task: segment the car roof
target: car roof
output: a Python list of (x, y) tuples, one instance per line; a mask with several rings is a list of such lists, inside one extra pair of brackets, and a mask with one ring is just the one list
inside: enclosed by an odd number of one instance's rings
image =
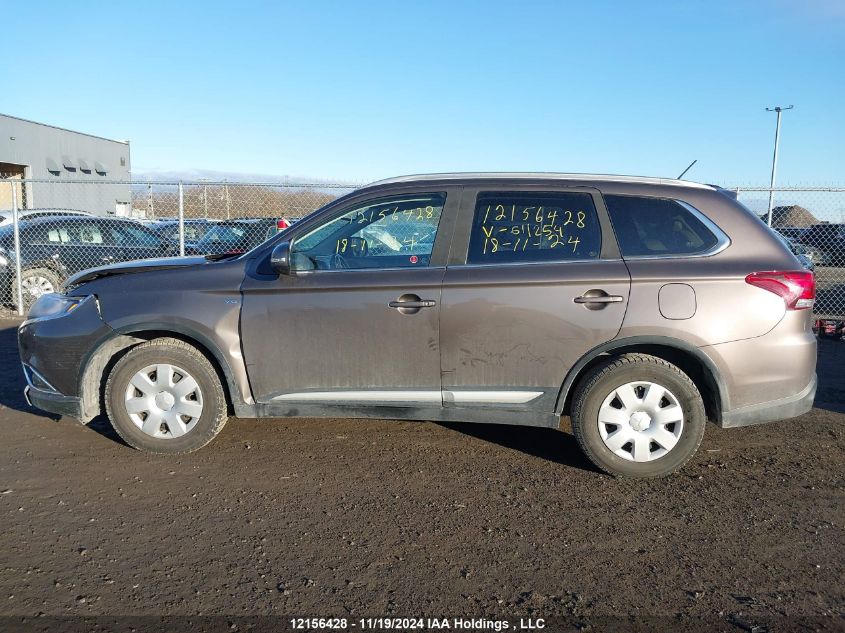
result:
[[(169, 219), (167, 220), (156, 220), (151, 222), (151, 225), (156, 226), (162, 226), (178, 224), (180, 220), (176, 219)], [(185, 218), (184, 221), (185, 224), (192, 223), (211, 223), (215, 221), (203, 218)]]
[(86, 215), (92, 215), (90, 211), (82, 211), (79, 209), (61, 209), (57, 207), (45, 207), (42, 209), (21, 209), (21, 213), (65, 213), (69, 214), (74, 215), (78, 213), (83, 213)]
[[(28, 208), (24, 209), (19, 209), (19, 213), (22, 215), (38, 213), (69, 214), (67, 215), (77, 214), (94, 215), (89, 212), (76, 209), (54, 208)], [(14, 212), (10, 209), (0, 210), (0, 215), (10, 215)]]
[(714, 190), (715, 187), (694, 182), (668, 178), (646, 177), (621, 175), (542, 172), (454, 172), (450, 173), (436, 173), (400, 176), (370, 183), (365, 187), (372, 187), (393, 184), (416, 183), (452, 181), (500, 181), (505, 180), (586, 183), (593, 185), (604, 183), (614, 183), (666, 185), (698, 189)]
[(217, 222), (216, 224), (221, 225), (248, 224), (252, 224), (264, 222), (275, 222), (278, 220), (274, 218), (232, 218), (234, 219), (222, 220)]
[(105, 216), (83, 215), (57, 215), (59, 216), (43, 217), (26, 220), (26, 224), (30, 226), (45, 225), (53, 224), (59, 221), (76, 223), (83, 222), (88, 222), (94, 220), (112, 223), (132, 224), (134, 226), (143, 227), (144, 225), (134, 220), (128, 218)]

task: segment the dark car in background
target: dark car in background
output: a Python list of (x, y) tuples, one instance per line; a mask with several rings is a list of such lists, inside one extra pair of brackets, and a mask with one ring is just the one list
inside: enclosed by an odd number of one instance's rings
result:
[(246, 218), (242, 219), (219, 221), (210, 226), (202, 238), (190, 246), (186, 245), (185, 253), (199, 255), (247, 252), (291, 225), (286, 219), (266, 218)]
[[(192, 247), (196, 245), (214, 225), (214, 221), (206, 219), (186, 219), (184, 222), (184, 240), (186, 248)], [(180, 228), (178, 220), (161, 220), (147, 224), (148, 229), (149, 228), (162, 238), (178, 245), (180, 240)]]
[[(776, 228), (777, 232), (794, 242), (801, 243), (803, 235), (808, 231), (808, 227), (777, 226)], [(762, 221), (766, 222), (765, 216)]]
[(785, 244), (796, 257), (804, 269), (814, 271), (816, 263), (824, 263), (818, 260), (820, 256), (818, 250), (796, 242), (793, 240), (776, 231), (776, 236)]
[(816, 246), (810, 246), (797, 241), (791, 240), (790, 242), (796, 255), (800, 255), (805, 257), (815, 265), (824, 266), (831, 265), (833, 258), (829, 252)]
[(836, 266), (845, 266), (845, 223), (824, 223), (814, 225), (801, 235), (800, 243), (821, 249), (826, 255), (825, 265)]
[[(123, 261), (178, 255), (178, 246), (163, 240), (151, 230), (132, 220), (84, 216), (52, 216), (20, 221), (21, 284), (24, 306), (31, 305), (40, 295), (58, 291), (63, 281), (70, 275), (82, 270)], [(2, 226), (0, 230), (0, 289), (4, 302), (17, 303), (17, 284), (14, 262), (15, 256), (13, 226)]]
[[(40, 208), (36, 209), (21, 209), (19, 212), (19, 221), (30, 220), (36, 219), (42, 217), (54, 217), (71, 215), (93, 217), (91, 213), (84, 211), (68, 209), (46, 208)], [(13, 211), (5, 210), (0, 213), (0, 226), (4, 226), (13, 224)]]

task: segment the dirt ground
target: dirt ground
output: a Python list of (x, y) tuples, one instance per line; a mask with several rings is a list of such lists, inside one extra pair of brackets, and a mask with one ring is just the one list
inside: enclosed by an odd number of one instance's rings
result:
[[(546, 630), (683, 629), (688, 622), (716, 630), (845, 630), (845, 538), (845, 341), (821, 344), (817, 408), (798, 419), (732, 431), (709, 427), (699, 453), (680, 474), (658, 481), (615, 480), (590, 468), (568, 432), (514, 427), (357, 420), (231, 420), (214, 443), (192, 455), (175, 458), (146, 455), (121, 444), (104, 419), (85, 427), (70, 419), (54, 419), (25, 405), (15, 340), (16, 320), (0, 323), (0, 629), (19, 630), (70, 629), (80, 616), (116, 616), (109, 626), (126, 631), (132, 616), (210, 616), (200, 621), (213, 630), (247, 630), (254, 622), (245, 616), (279, 616), (273, 630), (287, 630), (289, 617), (371, 617), (506, 618), (515, 629), (520, 618), (545, 619)], [(108, 619), (86, 619), (92, 631)]]

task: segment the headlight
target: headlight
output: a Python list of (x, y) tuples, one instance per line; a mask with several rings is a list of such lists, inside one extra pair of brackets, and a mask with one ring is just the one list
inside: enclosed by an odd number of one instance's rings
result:
[(29, 311), (28, 318), (30, 319), (57, 316), (69, 313), (76, 309), (83, 302), (91, 298), (91, 296), (85, 297), (70, 297), (55, 293), (48, 293), (39, 297), (32, 306)]

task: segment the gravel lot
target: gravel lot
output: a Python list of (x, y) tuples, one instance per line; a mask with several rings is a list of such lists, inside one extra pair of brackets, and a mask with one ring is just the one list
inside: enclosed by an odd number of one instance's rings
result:
[[(582, 458), (569, 432), (513, 427), (356, 420), (231, 420), (216, 441), (196, 454), (175, 458), (145, 455), (121, 444), (104, 419), (85, 427), (69, 419), (53, 419), (25, 405), (15, 340), (16, 320), (0, 321), (0, 540), (0, 628), (33, 630), (57, 616), (226, 615), (201, 621), (210, 630), (246, 630), (252, 623), (238, 616), (319, 616), (490, 617), (546, 619), (552, 628), (672, 628), (686, 622), (721, 630), (845, 629), (845, 586), (843, 582), (845, 503), (845, 341), (820, 344), (820, 388), (815, 409), (799, 419), (745, 429), (723, 430), (710, 426), (699, 454), (680, 474), (658, 481), (619, 481), (598, 473)], [(122, 631), (129, 619), (109, 621)]]

